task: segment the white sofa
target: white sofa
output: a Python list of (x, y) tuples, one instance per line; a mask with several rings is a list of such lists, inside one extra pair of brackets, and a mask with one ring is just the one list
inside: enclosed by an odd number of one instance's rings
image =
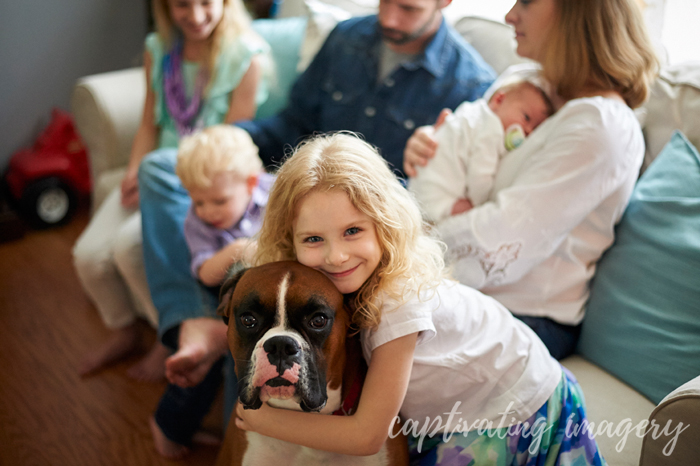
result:
[[(580, 355), (565, 359), (564, 364), (578, 377), (586, 396), (590, 419), (598, 425), (606, 421), (611, 428), (610, 432), (596, 437), (606, 459), (610, 465), (662, 465), (700, 464), (700, 378), (696, 378), (674, 392), (657, 406), (635, 390)], [(116, 185), (124, 172), (132, 139), (141, 116), (145, 84), (142, 69), (135, 68), (82, 78), (76, 84), (71, 103), (77, 127), (89, 151), (94, 185), (93, 206), (98, 206), (110, 189)], [(643, 122), (647, 146), (646, 168), (666, 143), (674, 129), (681, 129), (696, 146), (700, 139), (700, 64), (665, 70), (654, 86), (652, 98), (639, 114)], [(523, 60), (515, 54), (511, 30), (503, 24), (467, 16), (454, 25), (499, 73), (509, 65)], [(642, 438), (635, 432), (625, 434), (624, 426), (635, 425), (649, 419), (681, 421), (692, 426), (679, 435), (671, 456), (665, 456), (662, 451), (669, 443), (671, 436), (659, 436), (656, 440), (650, 434)], [(314, 42), (307, 37), (306, 43)]]

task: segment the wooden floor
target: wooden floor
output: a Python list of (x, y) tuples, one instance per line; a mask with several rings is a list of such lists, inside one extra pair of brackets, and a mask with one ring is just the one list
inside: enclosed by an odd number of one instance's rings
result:
[[(104, 327), (95, 309), (85, 296), (74, 272), (71, 259), (71, 247), (87, 222), (87, 213), (81, 212), (69, 225), (45, 231), (28, 231), (22, 239), (0, 244), (0, 465), (100, 466), (123, 465), (213, 465), (217, 451), (214, 447), (198, 447), (183, 461), (166, 461), (155, 452), (147, 422), (165, 388), (165, 383), (142, 383), (133, 381), (126, 376), (126, 370), (134, 360), (128, 361), (86, 378), (79, 378), (75, 368), (82, 355), (98, 345), (110, 333)], [(216, 407), (205, 423), (210, 427), (217, 428), (221, 421), (220, 407)]]

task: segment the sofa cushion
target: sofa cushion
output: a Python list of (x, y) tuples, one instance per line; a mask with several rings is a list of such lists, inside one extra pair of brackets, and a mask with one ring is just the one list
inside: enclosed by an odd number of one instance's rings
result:
[(257, 110), (256, 118), (262, 118), (276, 114), (285, 107), (290, 90), (298, 75), (297, 66), (301, 45), (304, 38), (307, 22), (305, 17), (292, 17), (277, 19), (258, 19), (253, 22), (253, 29), (267, 41), (271, 48), (274, 62), (273, 75), (268, 98)]
[(454, 26), (464, 39), (474, 47), (484, 59), (495, 71), (499, 75), (509, 66), (521, 63), (532, 63), (532, 61), (518, 56), (516, 52), (516, 45), (513, 28), (501, 22), (491, 20), (474, 16), (467, 16), (457, 21)]
[(637, 183), (629, 205), (616, 231), (616, 241), (601, 260), (593, 282), (578, 348), (578, 352), (630, 385), (656, 403), (677, 387), (700, 374), (700, 281), (698, 277), (700, 265), (700, 157), (697, 151), (680, 132), (676, 132), (661, 153)]
[(584, 392), (588, 420), (600, 450), (608, 464), (618, 466), (637, 466), (642, 448), (643, 438), (635, 432), (629, 433), (627, 426), (636, 427), (647, 419), (656, 406), (643, 396), (599, 367), (577, 355), (573, 355), (560, 362), (574, 374)]

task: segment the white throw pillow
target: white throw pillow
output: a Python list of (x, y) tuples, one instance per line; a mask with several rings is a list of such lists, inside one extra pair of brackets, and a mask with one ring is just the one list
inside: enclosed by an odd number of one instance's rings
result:
[(532, 62), (519, 56), (515, 53), (516, 44), (512, 27), (500, 22), (474, 16), (467, 16), (455, 22), (454, 27), (460, 35), (477, 50), (484, 59), (499, 75), (510, 66), (515, 64)]
[(669, 140), (674, 130), (680, 130), (695, 147), (700, 147), (700, 126), (697, 119), (700, 114), (700, 62), (690, 62), (668, 67), (662, 70), (658, 79), (653, 83), (650, 98), (643, 108), (646, 114), (643, 126), (646, 144), (646, 150), (643, 169), (649, 166)]
[(298, 72), (303, 72), (311, 62), (333, 28), (340, 22), (355, 16), (363, 16), (376, 13), (379, 0), (285, 0), (280, 8), (279, 17), (298, 16), (308, 16), (308, 21), (304, 39), (299, 54), (299, 61), (297, 67)]

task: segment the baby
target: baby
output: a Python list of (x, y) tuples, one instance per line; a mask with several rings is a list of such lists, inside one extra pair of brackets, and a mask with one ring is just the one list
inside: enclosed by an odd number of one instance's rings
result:
[(184, 139), (180, 142), (176, 172), (193, 201), (185, 221), (184, 232), (191, 255), (191, 273), (206, 286), (217, 286), (222, 282), (229, 268), (235, 263), (244, 259), (254, 252), (254, 242), (250, 239), (260, 228), (270, 189), (275, 177), (264, 172), (257, 148), (246, 131), (231, 125), (215, 125)]
[(427, 219), (434, 222), (468, 211), (474, 206), (481, 205), (488, 199), (500, 159), (509, 151), (515, 148), (541, 123), (554, 112), (552, 103), (541, 88), (529, 81), (522, 80), (507, 84), (497, 89), (490, 98), (461, 104), (454, 113), (447, 117), (435, 134), (438, 145), (436, 156), (426, 167), (418, 167), (418, 175), (410, 179), (408, 186), (419, 202)]

